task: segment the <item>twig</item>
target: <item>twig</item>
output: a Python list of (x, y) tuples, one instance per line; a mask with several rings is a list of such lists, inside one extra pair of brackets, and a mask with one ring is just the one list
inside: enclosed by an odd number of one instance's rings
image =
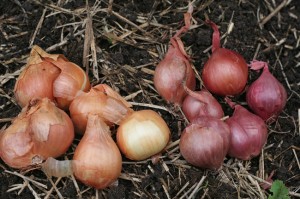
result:
[(36, 192), (34, 190), (28, 182), (28, 185), (27, 186), (32, 193), (35, 198), (36, 199), (40, 199), (40, 198)]
[(46, 189), (47, 189), (47, 186), (34, 180), (33, 180), (30, 178), (16, 172), (12, 172), (7, 170), (5, 170), (5, 172), (11, 174), (21, 177), (23, 179), (25, 179), (37, 185), (38, 186), (42, 187)]
[(74, 176), (75, 175), (71, 175), (72, 180), (78, 195), (78, 198), (81, 199), (82, 197), (82, 195), (76, 180)]
[(298, 132), (300, 136), (300, 107), (298, 110), (298, 126), (299, 130), (298, 128), (299, 132)]
[[(52, 192), (53, 192), (54, 188), (54, 187), (53, 185), (49, 191), (48, 190), (46, 197), (45, 195), (44, 199), (48, 199)], [(59, 177), (54, 184), (55, 186), (59, 183), (62, 178), (60, 177)]]
[(126, 18), (122, 16), (118, 13), (112, 10), (111, 12), (113, 15), (127, 23), (141, 31), (141, 32), (146, 33), (148, 33), (146, 31), (139, 26), (132, 22)]
[(89, 59), (88, 57), (90, 50), (92, 35), (92, 18), (90, 14), (90, 10), (87, 0), (86, 2), (86, 8), (87, 16), (85, 20), (85, 32), (84, 41), (83, 58), (83, 66), (86, 70), (87, 75), (89, 70), (89, 65), (88, 61)]
[(174, 198), (178, 198), (176, 197), (179, 196), (185, 189), (189, 184), (189, 180), (177, 193)]
[(0, 123), (9, 122), (13, 120), (15, 118), (0, 118)]
[(262, 29), (264, 25), (265, 24), (275, 15), (284, 7), (289, 4), (292, 0), (283, 0), (285, 1), (281, 1), (283, 2), (267, 16), (260, 21), (259, 24), (260, 28)]
[(152, 104), (141, 103), (135, 102), (128, 102), (131, 104), (137, 106), (149, 107), (151, 108), (163, 110), (168, 112), (172, 114), (174, 114), (172, 111), (167, 109), (167, 108), (160, 106)]
[(45, 17), (45, 14), (47, 10), (47, 8), (44, 8), (42, 15), (33, 34), (29, 42), (29, 47), (31, 48), (33, 44), (36, 37), (36, 36), (41, 28)]
[(296, 161), (298, 165), (299, 171), (300, 169), (300, 163), (296, 152), (294, 148), (292, 150), (296, 159)]
[(190, 199), (196, 194), (200, 187), (203, 183), (206, 177), (207, 176), (202, 176), (202, 177), (197, 185), (194, 189), (193, 191), (188, 198), (189, 199)]

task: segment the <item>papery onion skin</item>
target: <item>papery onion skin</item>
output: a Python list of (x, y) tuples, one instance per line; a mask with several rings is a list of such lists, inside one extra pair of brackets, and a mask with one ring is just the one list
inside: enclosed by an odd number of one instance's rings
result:
[(200, 116), (209, 116), (221, 119), (224, 115), (224, 113), (222, 107), (218, 101), (207, 91), (206, 90), (196, 91), (194, 92), (190, 90), (188, 96), (186, 96), (183, 102), (182, 106), (182, 110), (188, 120), (191, 121), (195, 119)]
[(32, 99), (27, 106), (22, 109), (22, 111), (13, 122), (1, 135), (0, 142), (1, 157), (6, 164), (14, 168), (22, 168), (30, 166), (36, 163), (39, 163), (49, 157), (57, 157), (65, 153), (71, 144), (74, 138), (74, 128), (71, 120), (66, 113), (58, 108), (47, 98), (41, 99)]
[[(75, 132), (79, 134), (84, 134), (87, 122), (88, 114), (99, 114), (108, 125), (114, 124), (119, 124), (123, 118), (124, 118), (133, 111), (128, 107), (132, 106), (128, 103), (119, 95), (109, 87), (106, 85), (98, 85), (93, 87), (90, 91), (86, 93), (82, 93), (75, 98), (72, 102), (69, 108), (71, 117), (75, 128)], [(105, 89), (103, 90), (103, 86)], [(108, 92), (105, 91), (108, 90)]]
[(285, 89), (281, 83), (270, 73), (267, 63), (263, 62), (264, 66), (263, 67), (263, 71), (260, 77), (250, 85), (247, 91), (246, 98), (247, 102), (249, 106), (253, 112), (261, 117), (261, 118), (269, 123), (273, 122), (283, 110), (285, 106), (287, 99), (287, 93)]
[(231, 143), (228, 152), (229, 156), (238, 158), (244, 160), (248, 160), (259, 155), (263, 147), (267, 140), (267, 127), (263, 120), (258, 116), (249, 112), (248, 110), (243, 107), (239, 105), (235, 105), (235, 109), (233, 115), (225, 121), (229, 126), (231, 130)]
[(245, 60), (241, 55), (234, 51), (224, 48), (220, 48), (220, 36), (219, 31), (216, 25), (212, 22), (208, 20), (207, 23), (214, 29), (213, 40), (213, 44), (212, 54), (205, 64), (202, 73), (202, 79), (206, 89), (213, 93), (221, 96), (234, 95), (240, 94), (244, 89), (248, 79), (248, 68), (247, 64)]
[(69, 61), (65, 58), (58, 57), (57, 60), (45, 59), (48, 61), (54, 64), (60, 68), (62, 72), (60, 76), (55, 80), (53, 85), (54, 89), (53, 90), (53, 94), (56, 99), (58, 106), (63, 109), (66, 110), (68, 109), (70, 104), (72, 101), (76, 96), (79, 91), (85, 91), (85, 92), (89, 90), (91, 86), (90, 85), (89, 79), (85, 72), (77, 65)]
[(87, 127), (85, 132), (74, 153), (73, 162), (74, 160), (73, 168), (75, 177), (85, 184), (96, 188), (97, 189), (103, 189), (115, 182), (119, 176), (121, 172), (122, 166), (122, 159), (121, 154), (116, 144), (111, 137), (109, 127), (104, 123), (99, 115), (95, 115), (89, 114), (88, 119)]
[(165, 121), (161, 118), (159, 114), (151, 110), (142, 110), (134, 112), (123, 120), (120, 125), (117, 131), (117, 143), (122, 153), (128, 158), (132, 160), (143, 160), (148, 158), (160, 152), (165, 148), (169, 141), (170, 137), (170, 131)]
[(39, 64), (34, 64), (26, 66), (26, 67), (22, 72), (18, 78), (15, 85), (14, 92), (17, 103), (22, 107), (26, 106), (31, 99), (36, 98), (48, 98), (54, 101), (53, 90), (53, 84), (54, 80), (58, 77), (61, 72), (59, 68), (54, 65), (50, 63), (37, 63)]
[(181, 136), (180, 142), (179, 144), (180, 152), (186, 161), (193, 165), (201, 168), (216, 169), (221, 167), (228, 150), (230, 142), (230, 130), (227, 124), (221, 120), (216, 118), (202, 116), (193, 121), (186, 127)]
[(58, 107), (62, 109), (67, 110), (71, 102), (77, 94), (78, 92), (87, 91), (90, 89), (90, 83), (87, 74), (77, 65), (71, 62), (61, 54), (50, 54), (46, 53), (43, 49), (36, 45), (31, 50), (29, 59), (24, 70), (18, 79), (14, 90), (17, 101), (20, 105), (20, 106), (24, 107), (28, 101), (34, 98), (48, 98), (56, 102)]

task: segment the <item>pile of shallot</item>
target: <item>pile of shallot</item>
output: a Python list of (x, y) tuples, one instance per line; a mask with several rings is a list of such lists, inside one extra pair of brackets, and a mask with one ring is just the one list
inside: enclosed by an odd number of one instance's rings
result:
[[(170, 131), (166, 123), (159, 114), (152, 110), (146, 110), (134, 111), (129, 103), (108, 85), (100, 84), (91, 87), (88, 77), (80, 67), (66, 59), (62, 54), (48, 54), (39, 47), (34, 45), (24, 70), (18, 78), (15, 85), (14, 94), (19, 105), (23, 107), (21, 113), (13, 120), (11, 125), (0, 134), (0, 157), (8, 166), (19, 169), (29, 168), (39, 164), (48, 176), (62, 177), (72, 175), (85, 184), (99, 189), (103, 189), (115, 183), (121, 173), (122, 165), (122, 157), (121, 152), (130, 160), (142, 160), (156, 156), (163, 151), (170, 139)], [(75, 150), (72, 160), (59, 161), (55, 159), (67, 152), (74, 139), (75, 133), (81, 138)], [(118, 125), (116, 143), (111, 135), (110, 127), (114, 125)]]
[[(61, 54), (48, 54), (39, 47), (34, 45), (24, 70), (17, 79), (14, 90), (15, 97), (22, 110), (9, 127), (0, 133), (0, 157), (8, 166), (19, 169), (29, 168), (39, 164), (47, 175), (59, 177), (72, 175), (85, 184), (99, 189), (103, 189), (112, 184), (118, 179), (122, 168), (122, 154), (127, 158), (134, 161), (155, 157), (163, 151), (170, 140), (170, 130), (166, 123), (159, 114), (151, 110), (134, 111), (127, 101), (108, 85), (102, 84), (91, 86), (87, 74), (77, 65), (71, 62)], [(275, 120), (284, 108), (287, 98), (287, 94), (283, 86), (270, 72), (266, 62), (258, 61), (252, 61), (249, 69), (256, 70), (264, 69), (259, 78), (245, 90), (248, 79), (248, 66), (244, 58), (238, 53), (228, 49), (220, 47), (220, 35), (217, 25), (208, 19), (206, 23), (213, 28), (212, 54), (205, 64), (202, 71), (203, 89), (195, 92), (196, 80), (191, 60), (180, 37), (184, 33), (190, 29), (193, 8), (189, 5), (189, 10), (184, 16), (185, 25), (170, 39), (170, 45), (165, 57), (156, 68), (154, 76), (154, 84), (157, 91), (165, 100), (181, 108), (189, 123), (182, 133), (179, 145), (180, 151), (184, 159), (191, 164), (202, 168), (217, 169), (221, 167), (226, 155), (244, 160), (248, 160), (259, 155), (267, 139), (267, 124)], [(59, 161), (55, 159), (67, 152), (74, 139), (75, 133), (81, 138), (75, 150), (72, 160)], [(223, 108), (215, 96), (224, 97), (226, 102), (234, 111), (230, 117), (224, 117)], [(246, 100), (252, 112), (232, 100), (236, 96), (246, 91)], [(111, 127), (117, 125), (116, 142), (111, 134)]]
[[(154, 84), (159, 94), (167, 101), (173, 103), (177, 106), (181, 106), (183, 112), (189, 123), (182, 133), (179, 146), (181, 154), (188, 163), (199, 167), (213, 169), (217, 169), (221, 167), (226, 155), (244, 160), (248, 160), (259, 155), (263, 147), (267, 140), (267, 124), (275, 120), (283, 109), (287, 99), (286, 91), (279, 81), (269, 72), (267, 62), (257, 61), (252, 61), (250, 65), (250, 69), (255, 70), (263, 69), (262, 75), (245, 90), (248, 79), (248, 66), (243, 56), (232, 50), (220, 47), (220, 33), (216, 24), (209, 20), (205, 20), (207, 24), (212, 27), (213, 31), (212, 44), (212, 54), (206, 62), (202, 71), (202, 79), (204, 88), (199, 91), (194, 91), (195, 87), (195, 75), (192, 69), (189, 57), (186, 53), (182, 42), (178, 36), (189, 29), (191, 17), (191, 9), (185, 16), (185, 27), (179, 31), (175, 36), (171, 38), (171, 45), (164, 59), (160, 62), (156, 68), (154, 76)], [(225, 97), (225, 101), (234, 111), (231, 117), (224, 117), (224, 113), (221, 105), (214, 96)], [(238, 104), (233, 102), (230, 98), (238, 95), (246, 91), (246, 100), (250, 108), (253, 112)]]

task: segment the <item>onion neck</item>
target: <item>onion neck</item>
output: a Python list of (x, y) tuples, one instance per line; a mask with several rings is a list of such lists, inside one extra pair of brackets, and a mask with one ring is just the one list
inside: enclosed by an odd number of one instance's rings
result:
[(220, 47), (220, 33), (218, 28), (216, 24), (210, 20), (206, 20), (206, 22), (209, 26), (210, 25), (214, 32), (213, 31), (212, 42), (212, 52), (213, 52), (219, 49)]
[(173, 38), (177, 38), (182, 34), (188, 31), (191, 25), (191, 21), (192, 17), (193, 7), (191, 3), (190, 2), (188, 9), (188, 11), (184, 14), (184, 18), (185, 26), (181, 27), (182, 28), (178, 31), (177, 32), (173, 37)]

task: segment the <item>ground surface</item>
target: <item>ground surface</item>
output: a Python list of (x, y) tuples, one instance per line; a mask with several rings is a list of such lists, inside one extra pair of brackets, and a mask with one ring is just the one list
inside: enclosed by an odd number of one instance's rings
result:
[[(52, 179), (58, 191), (54, 190), (50, 180), (40, 170), (22, 171), (11, 169), (0, 160), (0, 198), (80, 198), (189, 198), (260, 198), (265, 198), (270, 193), (259, 186), (262, 179), (266, 179), (274, 171), (273, 179), (282, 180), (288, 188), (292, 197), (299, 197), (300, 181), (300, 136), (299, 129), (300, 87), (300, 0), (289, 1), (288, 5), (282, 6), (279, 0), (250, 1), (244, 0), (212, 1), (214, 0), (196, 1), (193, 16), (193, 27), (182, 38), (188, 53), (192, 57), (195, 69), (199, 74), (210, 53), (211, 37), (212, 30), (202, 22), (206, 16), (218, 24), (223, 37), (222, 45), (242, 54), (248, 62), (255, 58), (269, 62), (272, 74), (281, 81), (288, 93), (288, 99), (286, 107), (276, 122), (269, 126), (269, 138), (261, 156), (248, 161), (241, 161), (230, 158), (226, 159), (222, 168), (218, 171), (212, 171), (195, 168), (184, 161), (179, 152), (176, 142), (180, 137), (180, 132), (186, 125), (183, 115), (170, 104), (166, 103), (155, 91), (152, 80), (154, 68), (163, 57), (168, 45), (169, 38), (183, 25), (183, 14), (187, 9), (186, 1), (114, 0), (110, 10), (109, 1), (89, 1), (90, 19), (88, 16), (86, 2), (81, 0), (36, 1), (8, 0), (0, 2), (0, 123), (3, 128), (10, 124), (11, 119), (19, 113), (20, 109), (14, 102), (13, 87), (22, 67), (25, 63), (32, 44), (36, 44), (52, 53), (62, 53), (70, 60), (81, 66), (87, 60), (89, 64), (88, 71), (93, 85), (103, 81), (116, 89), (131, 102), (135, 102), (134, 109), (151, 108), (161, 114), (171, 128), (173, 145), (166, 151), (158, 164), (152, 164), (150, 160), (139, 162), (133, 162), (124, 158), (123, 168), (118, 187), (109, 188), (102, 191), (96, 191), (78, 182), (78, 190), (74, 185), (74, 178)], [(95, 47), (96, 55), (83, 59), (84, 42), (90, 47), (89, 40)], [(224, 108), (226, 115), (233, 113), (222, 99), (218, 98)], [(71, 157), (79, 138), (78, 137), (66, 156)], [(234, 99), (244, 104), (246, 96), (242, 95)], [(45, 187), (24, 179), (24, 176), (45, 185)], [(251, 72), (249, 83), (259, 76), (255, 73)], [(91, 18), (93, 22), (92, 31), (87, 24)], [(228, 33), (228, 27), (232, 25), (232, 31)], [(265, 18), (271, 13), (275, 14), (270, 18)], [(199, 78), (197, 88), (200, 88)]]

